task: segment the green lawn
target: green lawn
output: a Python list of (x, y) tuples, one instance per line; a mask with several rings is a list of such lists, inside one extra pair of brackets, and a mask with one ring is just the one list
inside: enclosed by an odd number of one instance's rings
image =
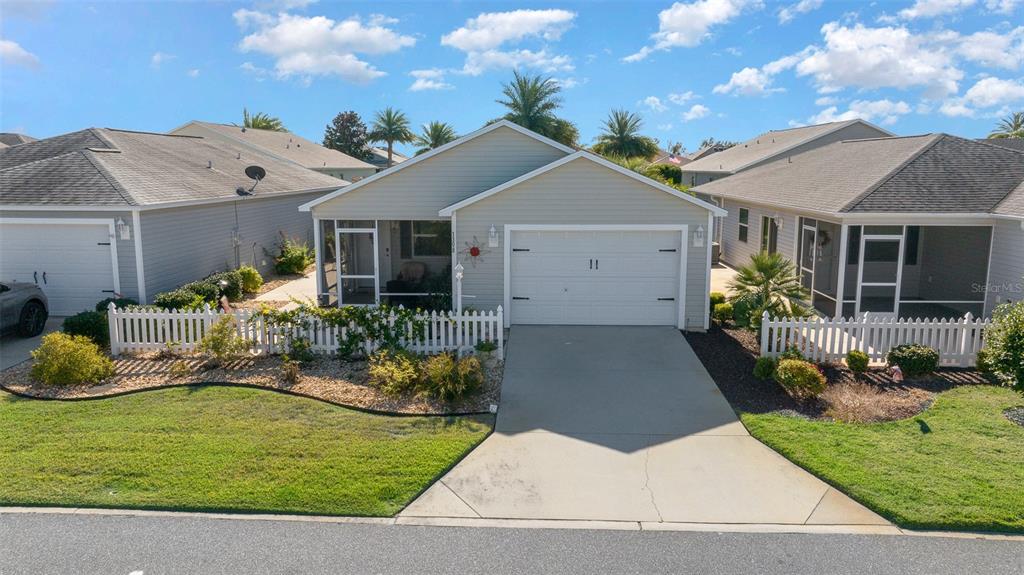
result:
[(932, 407), (913, 419), (881, 424), (848, 424), (811, 421), (771, 414), (741, 414), (742, 421), (756, 438), (899, 525), (910, 528), (1024, 532), (1024, 428), (1007, 421), (1002, 412), (1009, 407), (1024, 404), (1021, 395), (1007, 389), (987, 386), (964, 386), (942, 393)]
[(22, 399), (0, 392), (0, 505), (40, 505), (383, 516), (395, 514), (491, 431), (490, 417), (392, 417), (367, 414), (316, 401), (263, 390), (210, 386), (200, 386), (147, 392), (101, 400), (63, 402)]

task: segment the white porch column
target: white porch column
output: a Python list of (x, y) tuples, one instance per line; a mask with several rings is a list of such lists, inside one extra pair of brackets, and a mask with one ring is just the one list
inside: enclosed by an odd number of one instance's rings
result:
[(316, 293), (315, 300), (319, 306), (321, 294), (325, 292), (323, 284), (323, 267), (321, 243), (321, 220), (314, 217), (314, 239), (316, 274)]
[(838, 271), (836, 295), (836, 310), (834, 316), (836, 319), (842, 318), (843, 308), (846, 269), (847, 264), (849, 226), (846, 224), (841, 224), (841, 230), (839, 254), (837, 265), (839, 266)]

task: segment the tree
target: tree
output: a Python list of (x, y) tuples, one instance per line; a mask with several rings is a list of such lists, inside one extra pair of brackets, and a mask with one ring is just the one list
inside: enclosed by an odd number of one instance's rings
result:
[(985, 331), (984, 352), (978, 362), (978, 368), (991, 373), (1004, 385), (1024, 392), (1024, 301), (1001, 303), (993, 312), (990, 326)]
[(502, 85), (502, 93), (506, 99), (495, 100), (509, 110), (502, 118), (545, 136), (570, 146), (577, 146), (578, 131), (575, 125), (568, 121), (557, 117), (555, 113), (561, 104), (560, 92), (562, 88), (554, 79), (528, 75), (514, 71), (513, 81)]
[(989, 138), (1024, 138), (1024, 112), (1016, 112), (999, 121), (996, 130), (989, 134)]
[(415, 141), (415, 136), (409, 128), (410, 124), (405, 114), (390, 107), (376, 113), (369, 135), (369, 139), (374, 142), (387, 142), (388, 167), (393, 166), (394, 143), (401, 143), (406, 144)]
[(732, 294), (729, 299), (733, 303), (738, 323), (745, 323), (752, 328), (759, 328), (762, 315), (766, 310), (770, 316), (802, 315), (806, 313), (801, 307), (792, 305), (790, 300), (797, 299), (804, 300), (808, 299), (808, 293), (802, 286), (793, 263), (780, 254), (763, 252), (751, 256), (751, 262), (737, 269), (735, 277), (729, 282), (728, 287)]
[(246, 108), (243, 108), (243, 126), (246, 128), (259, 129), (283, 132), (287, 131), (280, 119), (264, 113), (249, 114)]
[(639, 134), (643, 124), (643, 120), (639, 115), (625, 110), (612, 110), (603, 124), (602, 132), (597, 138), (597, 142), (593, 147), (594, 151), (602, 155), (610, 156), (650, 158), (656, 155), (658, 151), (658, 143), (655, 139)]
[(355, 158), (366, 160), (370, 157), (368, 134), (367, 127), (356, 111), (346, 111), (336, 115), (330, 124), (326, 125), (323, 143), (325, 147), (336, 150)]
[(682, 142), (677, 142), (669, 141), (667, 144), (667, 150), (672, 154), (677, 156), (681, 155), (685, 152), (685, 148)]
[(416, 136), (415, 143), (420, 147), (416, 152), (416, 156), (433, 149), (444, 145), (454, 140), (458, 137), (453, 126), (444, 122), (433, 121), (428, 124), (421, 126), (422, 133)]
[(723, 148), (721, 149), (726, 149), (737, 145), (737, 142), (724, 140), (717, 140), (712, 137), (708, 137), (703, 140), (700, 145), (698, 149), (703, 149), (717, 146)]

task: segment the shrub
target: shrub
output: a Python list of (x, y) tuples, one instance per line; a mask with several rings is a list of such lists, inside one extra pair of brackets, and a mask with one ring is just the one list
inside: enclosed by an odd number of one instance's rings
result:
[(776, 362), (774, 358), (766, 356), (762, 356), (757, 358), (753, 372), (754, 376), (758, 378), (758, 379), (767, 380), (773, 379), (776, 368)]
[[(243, 279), (241, 273), (235, 270), (212, 274), (199, 283), (208, 284), (214, 288), (214, 301), (219, 299), (217, 294), (222, 294), (227, 297), (230, 301), (237, 301), (241, 300), (243, 293)], [(219, 282), (224, 281), (223, 287)]]
[(710, 304), (713, 310), (718, 304), (726, 303), (726, 297), (724, 293), (720, 292), (710, 292)]
[(177, 360), (170, 366), (168, 374), (173, 379), (182, 379), (192, 374), (193, 370), (187, 361), (181, 360)]
[(158, 307), (169, 310), (186, 310), (202, 308), (207, 302), (203, 296), (189, 289), (183, 288), (157, 294), (154, 298), (154, 304)]
[(790, 345), (780, 354), (779, 358), (780, 360), (787, 359), (805, 361), (805, 357), (802, 353), (799, 348), (794, 345)]
[(653, 164), (646, 169), (646, 176), (661, 180), (679, 186), (682, 181), (682, 171), (680, 166), (669, 164)]
[(316, 358), (316, 354), (312, 351), (312, 345), (308, 338), (295, 336), (289, 339), (288, 344), (287, 359), (303, 364), (310, 363)]
[(858, 374), (866, 371), (869, 364), (869, 357), (865, 352), (855, 349), (849, 351), (846, 355), (846, 362), (849, 369), (853, 372)]
[(911, 377), (931, 373), (938, 367), (939, 355), (937, 351), (929, 347), (917, 344), (904, 344), (895, 347), (890, 350), (886, 357), (889, 367), (898, 365), (904, 376)]
[(66, 318), (62, 325), (62, 331), (69, 335), (76, 336), (85, 336), (100, 346), (109, 346), (109, 325), (106, 313), (97, 311), (85, 311), (78, 314)]
[(300, 367), (300, 362), (285, 357), (282, 361), (281, 368), (281, 377), (283, 381), (289, 385), (295, 385), (299, 383), (301, 374)]
[(278, 254), (274, 259), (275, 269), (276, 273), (280, 275), (293, 274), (302, 274), (308, 266), (315, 262), (315, 258), (312, 250), (306, 243), (296, 239), (290, 238), (281, 232), (281, 241), (277, 244)]
[(205, 279), (185, 284), (177, 289), (182, 290), (190, 291), (202, 297), (204, 301), (213, 304), (217, 302), (220, 296), (220, 287), (215, 283)]
[(372, 385), (388, 395), (398, 395), (413, 390), (419, 379), (419, 357), (403, 350), (383, 349), (372, 354), (369, 359), (369, 380)]
[(480, 340), (474, 347), (477, 352), (486, 353), (493, 352), (497, 350), (497, 345), (494, 341), (490, 340)]
[(724, 324), (732, 320), (734, 311), (731, 303), (721, 303), (714, 306), (713, 311), (713, 318), (723, 324)]
[(134, 307), (139, 305), (135, 299), (119, 297), (117, 298), (107, 298), (97, 303), (95, 307), (95, 311), (100, 312), (104, 312), (108, 311), (109, 305), (110, 303), (114, 303), (116, 307), (121, 308), (130, 307)]
[(423, 362), (422, 371), (421, 389), (429, 395), (447, 401), (451, 401), (462, 397), (478, 389), (482, 386), (484, 379), (482, 368), (478, 359), (472, 355), (459, 359), (452, 354), (443, 353), (429, 357)]
[(977, 371), (985, 375), (994, 375), (992, 366), (989, 360), (989, 356), (987, 350), (983, 348), (977, 351), (976, 354), (975, 367)]
[(800, 399), (815, 397), (825, 390), (827, 383), (826, 378), (814, 364), (797, 359), (783, 359), (778, 362), (774, 375), (775, 381), (779, 383), (788, 394), (795, 398)]
[(241, 286), (244, 293), (250, 294), (257, 293), (262, 286), (264, 281), (261, 275), (257, 269), (251, 266), (241, 266), (237, 271), (241, 278)]
[(845, 383), (828, 387), (820, 396), (826, 405), (825, 415), (839, 421), (851, 423), (869, 423), (889, 420), (894, 405), (891, 399), (875, 386), (859, 382), (857, 383)]
[(200, 351), (213, 355), (216, 364), (220, 364), (237, 359), (249, 350), (250, 342), (237, 334), (237, 322), (233, 316), (225, 315), (218, 320), (207, 332), (200, 341), (199, 346)]
[(985, 341), (983, 362), (1002, 385), (1024, 391), (1024, 300), (1013, 303), (1003, 303), (994, 310), (991, 323), (985, 332)]
[(39, 348), (31, 352), (34, 362), (31, 369), (31, 377), (47, 385), (66, 384), (96, 383), (114, 374), (113, 363), (92, 340), (84, 336), (57, 332), (45, 335)]

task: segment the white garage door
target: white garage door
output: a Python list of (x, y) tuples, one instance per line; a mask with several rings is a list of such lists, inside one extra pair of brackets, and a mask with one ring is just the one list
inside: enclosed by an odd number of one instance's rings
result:
[(681, 231), (512, 231), (510, 245), (510, 293), (511, 323), (521, 324), (638, 325), (678, 325), (679, 311)]
[(0, 278), (6, 281), (37, 283), (47, 296), (51, 315), (71, 315), (80, 311), (93, 309), (97, 302), (112, 295), (116, 288), (109, 228), (107, 224), (0, 223)]

